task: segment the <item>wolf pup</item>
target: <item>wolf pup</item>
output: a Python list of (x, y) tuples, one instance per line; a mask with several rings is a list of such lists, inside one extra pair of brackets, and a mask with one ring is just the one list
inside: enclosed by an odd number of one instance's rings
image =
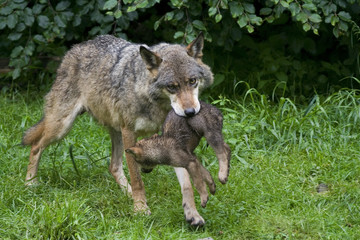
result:
[[(215, 184), (210, 174), (201, 164), (197, 159), (194, 153), (195, 148), (199, 145), (200, 139), (204, 136), (209, 144), (214, 150), (219, 161), (219, 170), (218, 177), (221, 183), (225, 184), (228, 180), (231, 151), (229, 147), (224, 141), (222, 133), (223, 119), (220, 110), (213, 106), (204, 102), (200, 102), (201, 106), (199, 113), (192, 117), (187, 118), (176, 115), (174, 110), (170, 111), (164, 123), (161, 136), (156, 134), (149, 138), (138, 141), (135, 146), (125, 150), (133, 155), (136, 161), (141, 165), (145, 172), (149, 172), (158, 164), (170, 165), (176, 167), (181, 167), (186, 168), (193, 180), (194, 184), (200, 195), (202, 207), (205, 207), (208, 199), (208, 194), (206, 188), (207, 183), (211, 193), (215, 194)], [(193, 219), (187, 219), (189, 222)]]
[[(146, 202), (144, 186), (138, 166), (131, 154), (126, 154), (131, 183), (130, 187), (123, 171), (122, 158), (124, 150), (135, 145), (137, 137), (157, 133), (171, 108), (180, 116), (194, 116), (201, 110), (198, 96), (201, 91), (213, 83), (213, 76), (209, 67), (202, 62), (204, 38), (201, 33), (194, 41), (187, 46), (163, 43), (151, 47), (141, 44), (134, 44), (109, 35), (100, 36), (94, 39), (74, 46), (64, 57), (58, 70), (56, 79), (50, 91), (45, 97), (44, 116), (38, 123), (26, 131), (22, 140), (23, 144), (31, 146), (29, 161), (26, 177), (26, 184), (30, 185), (35, 183), (41, 154), (48, 145), (63, 138), (69, 131), (77, 115), (85, 112), (89, 113), (109, 129), (112, 145), (112, 154), (109, 169), (120, 187), (132, 195), (134, 202), (134, 210), (151, 214)], [(182, 168), (175, 168), (182, 189), (184, 189), (183, 200), (194, 207), (186, 212), (187, 218), (194, 218), (195, 225), (203, 220), (198, 213), (194, 205), (193, 193), (188, 173)]]

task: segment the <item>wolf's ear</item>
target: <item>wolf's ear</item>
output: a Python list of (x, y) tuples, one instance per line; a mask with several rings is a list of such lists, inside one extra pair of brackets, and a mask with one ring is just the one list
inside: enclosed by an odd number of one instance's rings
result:
[(202, 51), (204, 44), (204, 37), (202, 32), (201, 31), (195, 40), (194, 40), (186, 47), (188, 55), (195, 58), (200, 59), (201, 59), (203, 55)]
[(133, 147), (126, 149), (125, 152), (130, 154), (134, 156), (135, 158), (136, 159), (137, 159), (141, 157), (143, 152), (141, 148), (139, 147)]
[(157, 54), (142, 46), (140, 46), (140, 54), (142, 58), (145, 63), (148, 70), (156, 76), (158, 72), (159, 71), (157, 71), (162, 61), (162, 58), (157, 55)]

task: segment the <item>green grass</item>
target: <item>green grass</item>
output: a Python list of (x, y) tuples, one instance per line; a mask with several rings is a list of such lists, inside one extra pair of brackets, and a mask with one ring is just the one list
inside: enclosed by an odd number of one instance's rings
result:
[[(232, 150), (231, 168), (229, 182), (222, 186), (217, 179), (217, 193), (211, 197), (206, 208), (201, 209), (197, 192), (196, 197), (198, 209), (207, 222), (205, 228), (192, 228), (185, 222), (181, 205), (181, 195), (174, 171), (169, 167), (159, 166), (152, 173), (143, 175), (149, 205), (152, 211), (152, 216), (141, 216), (132, 214), (132, 200), (123, 194), (108, 171), (111, 144), (106, 130), (86, 115), (80, 116), (69, 135), (61, 142), (53, 145), (44, 152), (39, 171), (40, 185), (28, 188), (24, 184), (29, 148), (19, 145), (23, 131), (38, 121), (42, 114), (42, 93), (29, 92), (23, 95), (17, 93), (0, 95), (0, 239), (196, 239), (210, 237), (214, 239), (360, 239), (360, 131), (360, 96), (358, 91), (344, 90), (326, 98), (317, 96), (306, 106), (300, 106), (288, 99), (283, 98), (275, 103), (251, 88), (245, 96), (233, 101), (222, 97), (214, 102), (224, 113), (224, 135)], [(203, 141), (197, 150), (198, 155), (215, 178), (219, 167), (214, 153)], [(329, 185), (329, 191), (319, 194), (315, 189), (321, 182)], [(74, 159), (79, 173), (75, 171), (69, 153), (69, 146), (73, 146)]]

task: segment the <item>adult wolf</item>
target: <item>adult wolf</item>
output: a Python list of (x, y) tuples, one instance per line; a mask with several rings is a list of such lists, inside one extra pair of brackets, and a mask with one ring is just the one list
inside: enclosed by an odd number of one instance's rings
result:
[[(101, 36), (89, 41), (76, 45), (65, 55), (57, 73), (56, 79), (50, 91), (45, 97), (44, 116), (38, 123), (26, 131), (23, 138), (23, 145), (31, 145), (29, 161), (26, 178), (26, 182), (29, 186), (37, 181), (36, 177), (41, 154), (48, 145), (63, 138), (69, 131), (77, 115), (86, 111), (96, 118), (98, 122), (108, 127), (112, 143), (112, 154), (109, 169), (120, 187), (132, 195), (134, 202), (134, 210), (150, 213), (145, 196), (144, 185), (140, 175), (139, 168), (132, 155), (126, 153), (126, 158), (129, 170), (131, 185), (129, 185), (124, 173), (122, 165), (123, 150), (135, 146), (137, 137), (152, 134), (158, 132), (167, 114), (172, 107), (178, 116), (191, 116), (199, 112), (200, 106), (198, 98), (199, 92), (213, 83), (213, 77), (210, 68), (202, 62), (202, 52), (204, 41), (202, 33), (194, 41), (187, 46), (163, 43), (149, 47), (143, 44), (134, 44), (109, 35)], [(189, 175), (184, 168), (175, 168), (176, 173), (182, 189), (184, 210), (186, 219), (191, 221), (191, 225), (201, 225), (205, 222), (196, 209)]]

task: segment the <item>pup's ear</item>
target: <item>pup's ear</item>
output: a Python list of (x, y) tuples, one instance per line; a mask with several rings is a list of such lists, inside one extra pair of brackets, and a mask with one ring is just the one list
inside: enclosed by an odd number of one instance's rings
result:
[(201, 59), (203, 55), (202, 51), (204, 44), (204, 37), (202, 32), (201, 31), (195, 40), (194, 40), (186, 47), (188, 55), (195, 58), (200, 59)]
[(132, 147), (127, 149), (126, 148), (125, 152), (130, 154), (134, 156), (136, 160), (137, 159), (141, 158), (141, 157), (143, 153), (142, 149), (139, 147)]
[(162, 61), (162, 58), (155, 53), (146, 48), (147, 47), (140, 46), (140, 54), (142, 58), (145, 63), (148, 70), (155, 76), (157, 76), (158, 71), (157, 71)]

